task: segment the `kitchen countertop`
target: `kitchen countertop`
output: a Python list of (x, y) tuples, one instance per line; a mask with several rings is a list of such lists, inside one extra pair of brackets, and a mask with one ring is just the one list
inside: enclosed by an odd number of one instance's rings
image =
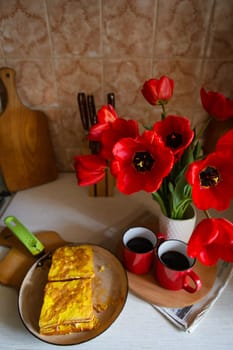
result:
[[(129, 196), (125, 196), (117, 192), (113, 197), (105, 198), (95, 198), (87, 196), (87, 188), (76, 187), (76, 179), (74, 174), (60, 174), (57, 180), (47, 184), (18, 192), (9, 205), (0, 221), (0, 225), (4, 227), (3, 218), (8, 215), (14, 215), (28, 227), (33, 232), (48, 230), (53, 230), (59, 233), (66, 241), (85, 242), (99, 244), (111, 250), (116, 250), (123, 229), (147, 209), (156, 213), (157, 207), (148, 194), (140, 193)], [(164, 349), (168, 350), (176, 348), (190, 350), (195, 349), (228, 350), (233, 348), (233, 279), (231, 279), (224, 291), (205, 317), (192, 333), (187, 333), (177, 328), (172, 324), (148, 303), (138, 298), (129, 292), (124, 309), (109, 329), (102, 334), (86, 343), (78, 345), (59, 347), (65, 349), (69, 348), (110, 350), (129, 349), (143, 349), (147, 350)], [(45, 343), (32, 336), (24, 327), (18, 314), (17, 305), (17, 291), (5, 286), (0, 286), (0, 349), (9, 350), (32, 350), (54, 349), (55, 345)]]

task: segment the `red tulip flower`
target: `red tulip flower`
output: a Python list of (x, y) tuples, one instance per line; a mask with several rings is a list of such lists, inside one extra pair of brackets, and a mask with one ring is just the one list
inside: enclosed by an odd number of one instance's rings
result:
[(173, 115), (169, 115), (164, 119), (155, 123), (153, 129), (162, 139), (166, 146), (170, 148), (174, 155), (176, 159), (179, 159), (185, 149), (190, 145), (192, 141), (194, 136), (194, 132), (191, 128), (190, 121), (186, 118)]
[(111, 123), (111, 128), (110, 128), (102, 135), (101, 142), (101, 149), (100, 153), (103, 158), (111, 160), (113, 156), (112, 154), (112, 150), (115, 144), (121, 139), (127, 137), (136, 138), (139, 134), (138, 125), (136, 121), (132, 120), (127, 120), (120, 118)]
[(163, 76), (159, 79), (151, 79), (145, 82), (142, 89), (142, 93), (146, 100), (152, 105), (163, 104), (167, 103), (170, 98), (172, 97), (173, 93), (174, 85), (174, 81), (165, 76)]
[(229, 221), (223, 218), (211, 218), (202, 220), (196, 227), (188, 243), (188, 255), (199, 260), (206, 265), (215, 265), (219, 258), (229, 262), (233, 262), (233, 224)]
[(98, 123), (91, 127), (88, 137), (90, 141), (96, 141), (100, 142), (101, 146), (100, 153), (101, 157), (105, 159), (111, 160), (112, 156), (112, 149), (116, 142), (122, 138), (129, 137), (133, 138), (139, 136), (138, 123), (134, 120), (126, 120), (122, 118), (119, 118), (114, 109), (110, 104), (101, 108), (98, 114)]
[(104, 132), (110, 128), (111, 128), (111, 124), (118, 118), (119, 118), (114, 108), (110, 105), (105, 105), (98, 111), (97, 116), (98, 123), (92, 126), (89, 132), (88, 138), (92, 141), (101, 141), (101, 138)]
[(111, 172), (116, 177), (118, 190), (125, 194), (131, 194), (141, 190), (152, 192), (156, 191), (160, 186), (164, 177), (168, 175), (172, 168), (174, 161), (173, 155), (169, 148), (167, 148), (159, 137), (152, 131), (145, 131), (142, 136), (138, 136), (136, 139), (129, 138), (125, 138), (116, 143), (113, 149), (114, 158), (111, 164)]
[(228, 208), (233, 197), (232, 175), (233, 173), (233, 164), (232, 157), (227, 157), (227, 155), (222, 152), (215, 152), (210, 154), (203, 160), (199, 160), (192, 163), (189, 166), (186, 173), (186, 180), (192, 187), (192, 198), (196, 207), (202, 210), (208, 210), (209, 208), (213, 208), (217, 210), (224, 210)]
[(222, 94), (218, 92), (214, 92), (212, 91), (206, 92), (203, 87), (200, 91), (200, 93), (202, 104), (204, 108), (208, 113), (210, 115), (216, 119), (220, 121), (223, 121), (229, 119), (233, 116), (233, 100), (227, 98)]
[(105, 170), (107, 167), (106, 161), (98, 155), (85, 155), (81, 156), (76, 156), (74, 159), (74, 165), (76, 173), (76, 176), (78, 180), (78, 184), (81, 186), (85, 186), (89, 185), (94, 184), (104, 179), (105, 175)]

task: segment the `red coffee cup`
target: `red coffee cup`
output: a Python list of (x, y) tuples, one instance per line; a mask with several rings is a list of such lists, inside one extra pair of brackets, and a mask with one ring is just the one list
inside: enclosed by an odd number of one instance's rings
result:
[(155, 277), (159, 284), (163, 287), (170, 290), (178, 290), (183, 289), (190, 293), (194, 293), (200, 289), (202, 284), (200, 279), (196, 273), (192, 269), (194, 265), (196, 260), (192, 258), (187, 255), (187, 245), (185, 242), (178, 240), (167, 240), (162, 242), (159, 246), (157, 250), (157, 254), (155, 258)]
[(154, 260), (155, 250), (157, 243), (157, 238), (155, 234), (150, 230), (144, 227), (133, 227), (128, 230), (123, 234), (122, 243), (123, 247), (122, 249), (123, 263), (126, 269), (131, 272), (137, 274), (144, 274), (150, 271)]

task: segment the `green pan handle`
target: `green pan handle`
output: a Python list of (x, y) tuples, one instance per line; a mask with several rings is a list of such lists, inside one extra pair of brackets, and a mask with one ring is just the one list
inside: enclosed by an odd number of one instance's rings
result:
[(45, 249), (42, 243), (15, 217), (13, 216), (8, 216), (3, 220), (6, 225), (16, 236), (34, 256), (39, 254)]

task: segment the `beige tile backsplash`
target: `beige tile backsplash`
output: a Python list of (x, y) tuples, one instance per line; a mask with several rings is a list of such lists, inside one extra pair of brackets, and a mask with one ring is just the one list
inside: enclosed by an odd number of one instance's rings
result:
[(194, 125), (200, 124), (206, 115), (201, 106), (199, 96), (200, 87), (203, 86), (210, 90), (219, 91), (232, 98), (233, 94), (233, 0), (227, 0), (12, 0), (0, 0), (0, 65), (15, 68), (17, 88), (22, 102), (27, 106), (45, 111), (49, 119), (49, 123), (59, 171), (73, 171), (73, 156), (80, 153), (83, 134), (77, 103), (77, 93), (82, 90), (88, 94), (94, 94), (97, 108), (106, 102), (106, 94), (113, 91), (116, 96), (116, 109), (120, 116), (139, 120), (143, 124), (152, 123), (160, 117), (160, 109), (149, 105), (142, 96), (140, 90), (145, 80), (163, 75), (167, 75), (175, 80), (174, 96), (168, 106), (168, 112), (188, 116)]

